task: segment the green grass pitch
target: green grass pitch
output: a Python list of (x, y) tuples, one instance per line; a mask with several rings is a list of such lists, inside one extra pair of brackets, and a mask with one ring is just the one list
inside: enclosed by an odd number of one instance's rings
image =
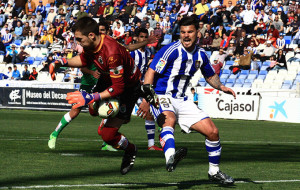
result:
[[(139, 150), (133, 170), (124, 176), (119, 173), (123, 151), (114, 152), (100, 151), (102, 140), (97, 134), (97, 130), (100, 119), (96, 117), (91, 117), (88, 113), (83, 113), (68, 126), (64, 130), (58, 138), (56, 149), (52, 150), (48, 149), (47, 142), (50, 135), (65, 112), (10, 110), (0, 109), (0, 189), (16, 188), (31, 189), (169, 189), (252, 189), (287, 190), (300, 189), (300, 124), (259, 121), (229, 120), (213, 119), (220, 132), (222, 147), (221, 170), (234, 177), (237, 182), (234, 186), (227, 187), (211, 183), (207, 179), (208, 159), (204, 144), (204, 137), (198, 133), (182, 134), (178, 125), (175, 131), (175, 137), (176, 147), (188, 147), (188, 156), (181, 161), (174, 172), (168, 173), (165, 168), (165, 159), (162, 152), (152, 151), (147, 150), (147, 138), (143, 120), (132, 116), (132, 122), (121, 127), (121, 132), (127, 136), (131, 142), (137, 144)], [(156, 133), (156, 144), (158, 144), (158, 133)]]

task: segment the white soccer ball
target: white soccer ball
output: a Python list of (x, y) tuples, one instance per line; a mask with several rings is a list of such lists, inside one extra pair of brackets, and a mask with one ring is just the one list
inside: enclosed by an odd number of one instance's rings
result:
[(114, 117), (118, 114), (119, 110), (119, 101), (116, 99), (105, 99), (105, 100), (98, 102), (96, 102), (93, 104), (94, 110), (98, 110), (98, 113), (100, 117), (106, 119), (106, 118), (110, 118)]

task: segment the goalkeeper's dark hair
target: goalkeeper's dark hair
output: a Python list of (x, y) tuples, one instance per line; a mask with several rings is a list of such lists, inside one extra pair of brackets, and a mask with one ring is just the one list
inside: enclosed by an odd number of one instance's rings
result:
[(139, 37), (140, 33), (145, 33), (148, 35), (146, 36), (150, 36), (148, 34), (148, 30), (145, 28), (141, 28), (137, 30), (136, 31), (135, 33), (137, 37), (138, 35)]
[(94, 33), (95, 35), (99, 35), (99, 27), (97, 23), (93, 18), (89, 17), (82, 17), (73, 25), (72, 30), (74, 34), (77, 31), (81, 32), (83, 35), (88, 36), (89, 33)]
[(190, 16), (186, 16), (182, 18), (179, 22), (179, 27), (183, 26), (187, 26), (194, 25), (197, 31), (199, 27), (199, 22), (196, 15), (194, 14)]

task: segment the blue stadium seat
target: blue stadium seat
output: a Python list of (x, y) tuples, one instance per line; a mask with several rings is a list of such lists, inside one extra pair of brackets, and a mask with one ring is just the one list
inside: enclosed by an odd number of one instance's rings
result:
[(258, 75), (258, 70), (251, 70), (249, 74), (254, 74)]
[(44, 59), (41, 57), (37, 57), (36, 56), (35, 61), (42, 61)]
[(223, 69), (229, 70), (229, 67), (232, 65), (225, 65)]
[(210, 58), (211, 54), (211, 51), (206, 51), (206, 53)]
[(172, 35), (170, 34), (165, 34), (164, 37), (164, 39), (162, 43), (160, 44), (163, 45), (167, 45), (171, 43), (172, 41)]
[(227, 79), (226, 83), (235, 83), (236, 79), (232, 78), (228, 78), (230, 79)]
[(20, 46), (22, 42), (21, 40), (15, 40), (14, 43), (15, 44), (18, 46)]
[(234, 62), (235, 61), (226, 61), (226, 65), (228, 65), (232, 66)]
[(225, 84), (226, 80), (225, 78), (220, 78), (221, 83), (224, 84)]
[(282, 83), (285, 84), (292, 85), (293, 83), (293, 81), (291, 80), (286, 80)]
[(249, 74), (249, 70), (241, 70), (240, 75), (248, 75)]
[(200, 82), (199, 80), (198, 85), (199, 85), (203, 87), (206, 86), (206, 82)]
[(149, 6), (150, 10), (154, 11), (152, 10), (155, 10), (155, 5), (153, 4), (148, 4), (148, 8)]
[(233, 87), (243, 87), (243, 84), (239, 83), (235, 83)]
[(299, 79), (300, 81), (300, 75), (297, 75), (295, 79), (298, 80)]
[(249, 76), (244, 74), (242, 74), (244, 75), (240, 74), (238, 78), (239, 79), (245, 79)]
[(32, 65), (36, 65), (36, 66), (40, 65), (41, 61), (34, 61)]
[(290, 88), (292, 89), (296, 89), (297, 85), (296, 84), (292, 84), (294, 85)]
[(234, 83), (230, 83), (226, 82), (225, 86), (228, 87), (233, 87)]
[(245, 79), (245, 83), (251, 83), (252, 84), (254, 80), (255, 79)]
[(259, 75), (267, 75), (268, 72), (265, 70), (261, 70), (259, 73)]
[(292, 36), (284, 36), (284, 37), (286, 44), (286, 45), (291, 44), (292, 38)]
[(229, 69), (228, 69), (223, 69), (222, 74), (229, 74), (230, 76), (231, 72)]
[(244, 83), (243, 88), (251, 88), (252, 84), (253, 83)]
[(29, 64), (33, 64), (34, 60), (34, 57), (28, 57), (24, 60)]
[(238, 76), (238, 74), (234, 75), (236, 74), (232, 74), (228, 77), (231, 79), (236, 79)]
[(263, 64), (263, 66), (270, 66), (270, 61), (265, 61)]
[(206, 82), (205, 78), (201, 78), (200, 77), (199, 82)]
[(245, 80), (243, 79), (237, 79), (235, 83), (242, 84), (244, 84)]
[(293, 85), (287, 84), (283, 84), (281, 88), (282, 89), (290, 89), (292, 86)]
[(264, 80), (266, 77), (266, 75), (258, 75), (257, 79), (261, 79)]
[(229, 75), (230, 74), (222, 74), (220, 78), (224, 78), (227, 79)]
[(256, 79), (257, 75), (255, 74), (249, 74), (247, 78), (248, 79)]

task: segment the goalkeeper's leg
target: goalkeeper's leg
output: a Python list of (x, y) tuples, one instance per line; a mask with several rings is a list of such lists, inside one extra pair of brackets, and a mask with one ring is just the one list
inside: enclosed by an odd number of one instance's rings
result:
[(56, 128), (51, 134), (49, 138), (48, 145), (49, 148), (51, 149), (55, 149), (56, 143), (56, 141), (59, 135), (66, 126), (74, 119), (78, 116), (81, 110), (81, 108), (73, 109), (73, 108), (69, 111), (71, 112), (66, 113), (62, 118)]

